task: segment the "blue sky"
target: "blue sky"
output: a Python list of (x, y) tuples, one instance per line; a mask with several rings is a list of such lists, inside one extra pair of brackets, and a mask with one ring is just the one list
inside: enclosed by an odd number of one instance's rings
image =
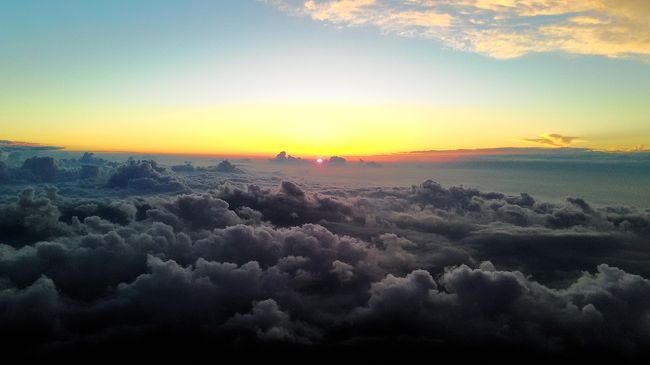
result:
[[(605, 148), (630, 147), (648, 143), (646, 96), (650, 94), (650, 64), (634, 57), (613, 58), (602, 54), (572, 54), (562, 50), (533, 52), (506, 59), (482, 52), (456, 48), (427, 36), (403, 36), (368, 23), (355, 24), (335, 18), (322, 19), (294, 13), (269, 3), (254, 1), (51, 1), (31, 1), (3, 1), (0, 16), (0, 106), (6, 111), (0, 115), (1, 124), (22, 123), (32, 127), (53, 126), (88, 115), (88, 125), (107, 122), (100, 118), (93, 121), (92, 115), (115, 113), (115, 120), (130, 114), (129, 108), (177, 107), (183, 110), (224, 105), (251, 105), (349, 104), (380, 107), (385, 104), (471, 111), (470, 118), (479, 121), (467, 128), (494, 124), (477, 116), (492, 112), (495, 118), (506, 120), (520, 133), (497, 140), (492, 135), (486, 143), (471, 142), (480, 147), (507, 145), (517, 138), (533, 138), (546, 132), (583, 137), (587, 146)], [(58, 142), (16, 127), (0, 129), (9, 139), (34, 139), (38, 142)], [(305, 6), (299, 2), (290, 2), (290, 6)], [(429, 148), (448, 147), (433, 143)], [(441, 129), (448, 130), (453, 126), (442, 124)], [(430, 120), (444, 118), (436, 113)], [(377, 122), (386, 128), (386, 120)]]

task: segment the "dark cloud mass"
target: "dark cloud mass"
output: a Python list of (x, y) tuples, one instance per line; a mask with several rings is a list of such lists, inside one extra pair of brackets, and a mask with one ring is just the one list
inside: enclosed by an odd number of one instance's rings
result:
[[(527, 193), (508, 195), (462, 187), (444, 187), (430, 180), (408, 188), (356, 188), (308, 186), (287, 180), (269, 180), (237, 168), (237, 174), (225, 174), (218, 168), (166, 168), (153, 161), (109, 162), (89, 154), (73, 160), (42, 159), (1, 167), (8, 178), (0, 204), (0, 335), (7, 350), (25, 356), (53, 356), (79, 353), (112, 354), (128, 351), (151, 357), (233, 351), (315, 353), (412, 354), (467, 359), (498, 354), (502, 360), (569, 358), (611, 358), (621, 362), (642, 362), (650, 344), (650, 211), (632, 207), (601, 207), (572, 196), (562, 203), (542, 202)], [(32, 175), (17, 176), (17, 169), (29, 169)]]
[(307, 162), (299, 157), (295, 157), (286, 153), (286, 151), (281, 151), (273, 158), (268, 160), (271, 162), (276, 163), (303, 163)]
[(344, 165), (348, 162), (347, 161), (345, 158), (337, 156), (331, 156), (328, 162), (331, 164), (336, 165)]
[(169, 174), (166, 168), (160, 166), (154, 161), (139, 161), (129, 160), (126, 164), (119, 166), (113, 174), (109, 177), (108, 184), (109, 187), (127, 187), (136, 190), (140, 190), (154, 192), (162, 192), (184, 190), (185, 188), (184, 184), (176, 179), (173, 175)]

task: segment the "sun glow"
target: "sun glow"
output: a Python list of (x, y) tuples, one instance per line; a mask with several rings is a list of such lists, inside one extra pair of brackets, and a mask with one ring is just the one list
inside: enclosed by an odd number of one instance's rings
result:
[[(101, 106), (50, 105), (29, 110), (5, 109), (0, 119), (4, 139), (23, 140), (64, 147), (71, 150), (126, 151), (153, 153), (216, 154), (272, 156), (283, 150), (291, 151), (296, 156), (315, 159), (321, 155), (363, 156), (419, 150), (498, 147), (512, 142), (500, 132), (507, 129), (514, 136), (538, 135), (540, 129), (521, 124), (512, 125), (512, 120), (523, 119), (526, 112), (499, 112), (490, 108), (462, 109), (450, 107), (430, 107), (419, 105), (354, 105), (325, 103), (321, 104), (237, 104), (197, 107), (168, 106), (155, 108), (118, 105), (106, 110)], [(543, 112), (527, 119), (531, 123), (547, 122), (551, 117)], [(562, 129), (569, 135), (580, 135), (576, 126), (574, 130)], [(552, 130), (561, 130), (554, 125), (544, 127)], [(43, 125), (57, 125), (57, 128), (43, 128)], [(314, 125), (327, 125), (327, 128), (314, 128)], [(473, 133), (477, 130), (484, 130), (482, 134)], [(3, 125), (3, 119), (12, 121)], [(485, 130), (485, 124), (493, 127)], [(85, 128), (90, 123), (95, 127)]]

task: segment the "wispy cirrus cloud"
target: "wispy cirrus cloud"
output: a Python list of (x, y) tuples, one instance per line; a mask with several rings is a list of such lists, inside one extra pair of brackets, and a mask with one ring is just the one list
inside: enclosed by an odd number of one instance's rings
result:
[(433, 39), (451, 48), (474, 52), (500, 59), (515, 58), (529, 53), (546, 52), (556, 52), (613, 57), (627, 57), (650, 58), (650, 2), (642, 0), (445, 0), (410, 0), (398, 1), (376, 0), (310, 0), (306, 1), (288, 0), (263, 0), (292, 15), (305, 16), (340, 27), (361, 26), (375, 26), (385, 34)]
[(559, 147), (569, 147), (576, 143), (576, 142), (581, 141), (579, 137), (570, 136), (566, 136), (559, 134), (554, 133), (552, 134), (543, 134), (536, 138), (527, 138), (523, 140), (527, 142), (531, 142), (548, 146)]

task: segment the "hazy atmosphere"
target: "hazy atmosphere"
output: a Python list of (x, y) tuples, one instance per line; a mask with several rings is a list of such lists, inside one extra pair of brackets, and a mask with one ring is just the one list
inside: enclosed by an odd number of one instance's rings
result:
[(300, 362), (339, 361), (357, 356), (371, 362), (466, 361), (497, 359), (503, 363), (615, 361), (619, 363), (645, 363), (650, 357), (650, 141), (650, 3), (638, 0), (317, 0), (214, 1), (200, 0), (37, 1), (0, 0), (0, 349), (5, 357), (27, 360), (199, 362), (206, 358)]

